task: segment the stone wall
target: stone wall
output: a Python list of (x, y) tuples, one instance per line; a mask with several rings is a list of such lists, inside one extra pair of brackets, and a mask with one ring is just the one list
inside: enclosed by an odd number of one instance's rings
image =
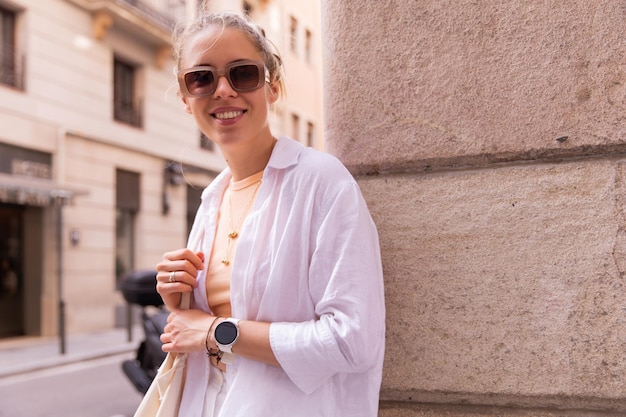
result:
[(326, 137), (329, 151), (340, 157), (357, 177), (379, 229), (385, 274), (387, 309), (387, 349), (381, 399), (381, 416), (597, 416), (626, 414), (626, 230), (626, 66), (626, 4), (621, 1), (483, 1), (463, 0), (387, 1), (327, 0), (323, 1)]

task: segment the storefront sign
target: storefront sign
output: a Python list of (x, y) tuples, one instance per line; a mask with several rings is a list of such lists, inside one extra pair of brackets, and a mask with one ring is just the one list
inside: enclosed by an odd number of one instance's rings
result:
[(51, 155), (47, 153), (0, 143), (0, 203), (5, 203), (30, 206), (48, 206), (52, 204), (58, 199), (66, 199), (71, 198), (71, 194), (57, 187), (52, 181), (52, 172)]
[(46, 179), (51, 179), (51, 166), (48, 164), (27, 160), (14, 158), (11, 162), (11, 174)]
[(35, 178), (52, 179), (52, 158), (50, 153), (43, 152), (2, 143), (0, 143), (0, 173), (12, 174), (13, 175)]
[(5, 188), (0, 183), (0, 203), (6, 203), (22, 205), (37, 206), (47, 206), (51, 204), (53, 199), (51, 196), (49, 191), (45, 190), (31, 190), (27, 189)]

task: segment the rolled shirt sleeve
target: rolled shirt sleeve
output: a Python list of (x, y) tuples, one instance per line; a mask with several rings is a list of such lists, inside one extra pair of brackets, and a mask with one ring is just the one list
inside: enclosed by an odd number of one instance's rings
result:
[(340, 188), (324, 215), (318, 231), (310, 268), (309, 287), (315, 306), (316, 320), (298, 323), (273, 323), (270, 328), (270, 343), (277, 359), (290, 379), (305, 393), (311, 393), (336, 373), (354, 373), (363, 372), (377, 363), (384, 345), (384, 322), (385, 318), (382, 275), (377, 234), (375, 227), (356, 183), (352, 181)]

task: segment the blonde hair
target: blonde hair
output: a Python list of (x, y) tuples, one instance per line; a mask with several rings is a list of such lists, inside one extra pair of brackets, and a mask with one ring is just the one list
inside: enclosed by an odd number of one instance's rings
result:
[(238, 30), (247, 37), (261, 55), (270, 76), (270, 81), (277, 84), (279, 97), (284, 97), (286, 93), (284, 80), (283, 78), (282, 59), (276, 47), (265, 35), (265, 31), (248, 16), (240, 13), (230, 12), (211, 13), (201, 10), (196, 18), (183, 27), (178, 27), (174, 32), (174, 54), (176, 62), (176, 71), (181, 69), (183, 49), (188, 39), (193, 35), (209, 27), (216, 25), (221, 26), (222, 30), (229, 28)]

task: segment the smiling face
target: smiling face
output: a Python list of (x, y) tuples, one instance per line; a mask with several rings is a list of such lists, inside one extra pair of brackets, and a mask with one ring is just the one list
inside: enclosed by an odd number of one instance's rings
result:
[[(260, 88), (252, 91), (242, 92), (235, 91), (224, 76), (218, 76), (216, 89), (212, 94), (202, 97), (183, 97), (186, 111), (192, 114), (202, 132), (222, 149), (226, 153), (249, 146), (262, 145), (262, 141), (273, 141), (269, 126), (270, 105), (277, 100), (279, 93), (277, 83), (266, 83)], [(221, 72), (230, 64), (245, 60), (262, 61), (262, 56), (247, 36), (242, 32), (233, 28), (223, 28), (217, 25), (212, 25), (189, 37), (187, 45), (181, 52), (181, 68), (189, 68), (199, 66), (211, 66)]]

